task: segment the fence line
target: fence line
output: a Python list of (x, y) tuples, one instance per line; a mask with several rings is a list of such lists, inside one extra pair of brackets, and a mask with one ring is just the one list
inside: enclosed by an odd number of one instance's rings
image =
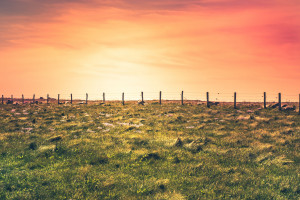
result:
[[(198, 93), (184, 92), (183, 96), (181, 91), (181, 93), (170, 93), (166, 92), (162, 93), (161, 91), (155, 95), (151, 95), (150, 98), (145, 97), (146, 92), (141, 92), (141, 95), (134, 93), (123, 93), (126, 95), (126, 99), (131, 101), (134, 100), (157, 100), (161, 99), (168, 100), (183, 100), (187, 101), (191, 100), (200, 101), (207, 101), (207, 92), (206, 94), (206, 99), (204, 94)], [(215, 93), (209, 92), (209, 100), (213, 101), (226, 102), (234, 102), (234, 95), (239, 95), (236, 99), (237, 102), (277, 102), (279, 97), (278, 93), (274, 94), (266, 93), (265, 92), (257, 95), (251, 94), (245, 95), (241, 95), (243, 93), (233, 93), (229, 95), (223, 95), (220, 93)], [(105, 99), (110, 100), (121, 100), (121, 93), (109, 93), (103, 92), (103, 97), (101, 97), (101, 94), (92, 93), (93, 97), (89, 100), (96, 101), (102, 100), (105, 101)], [(83, 95), (77, 95), (73, 93), (68, 94), (64, 94), (60, 93), (60, 99), (64, 101), (78, 100), (89, 99), (89, 94), (91, 93), (86, 93), (86, 98), (83, 98)], [(33, 102), (42, 100), (47, 99), (57, 99), (52, 97), (50, 97), (48, 93), (46, 98), (41, 97), (37, 99), (35, 93), (31, 98), (30, 95), (26, 95), (22, 94), (22, 101), (24, 100)], [(298, 102), (298, 95), (284, 95), (280, 98), (282, 98), (282, 102)], [(10, 98), (3, 95), (3, 99), (7, 100), (9, 99), (13, 101), (15, 99), (19, 102), (21, 98), (14, 98), (12, 94)], [(113, 94), (115, 95), (108, 95)]]
[[(237, 103), (249, 102), (250, 103), (263, 103), (263, 107), (267, 109), (267, 103), (273, 103), (277, 102), (276, 106), (282, 111), (282, 102), (287, 102), (296, 103), (296, 100), (290, 100), (282, 101), (283, 96), (279, 92), (277, 98), (274, 93), (270, 93), (274, 100), (268, 101), (268, 97), (266, 92), (261, 93), (255, 93), (256, 98), (252, 94), (240, 93), (238, 94), (243, 94), (241, 98), (237, 96), (237, 92), (231, 93), (214, 93), (206, 92), (206, 100), (199, 100), (200, 93), (196, 93), (188, 92), (181, 91), (181, 93), (169, 92), (163, 93), (160, 90), (158, 94), (158, 99), (148, 99), (151, 101), (159, 100), (159, 104), (162, 104), (162, 100), (169, 101), (180, 101), (183, 106), (185, 101), (193, 101), (206, 102), (208, 108), (212, 105), (212, 102), (226, 102), (233, 103), (235, 110), (237, 107)], [(47, 94), (47, 98), (45, 100), (42, 96), (37, 100), (35, 94), (33, 94), (32, 98), (25, 98), (23, 93), (21, 99), (15, 98), (12, 94), (10, 98), (2, 96), (1, 103), (12, 104), (15, 102), (30, 103), (36, 103), (44, 101), (48, 103), (52, 102), (56, 100), (55, 98), (50, 98), (49, 94)], [(74, 99), (73, 93), (67, 94), (62, 95), (68, 98), (61, 98), (61, 94), (57, 94), (57, 103), (60, 104), (67, 102), (74, 103), (74, 101), (83, 101), (79, 103), (83, 103), (88, 104), (88, 101), (102, 101), (102, 103), (105, 103), (107, 99), (106, 96), (108, 94), (119, 94), (117, 93), (107, 93), (103, 92), (102, 99), (100, 98), (89, 100), (89, 96), (87, 92), (85, 101), (81, 98)], [(141, 92), (140, 98), (136, 98), (139, 96), (135, 93), (126, 93), (126, 97), (130, 97), (126, 100), (131, 101), (141, 100), (144, 103), (144, 92)], [(120, 99), (123, 105), (125, 105), (125, 93), (123, 92)], [(293, 95), (289, 95), (283, 95), (292, 98), (297, 96)], [(111, 101), (117, 101), (119, 100), (111, 97)], [(215, 98), (209, 98), (212, 93)], [(168, 95), (172, 95), (174, 98), (168, 98)], [(190, 98), (194, 95), (199, 98)], [(300, 93), (298, 101), (300, 106)], [(221, 94), (223, 98), (227, 98), (222, 100), (220, 96)], [(175, 94), (179, 97), (174, 99)], [(154, 96), (154, 92), (149, 92)], [(228, 99), (232, 99), (234, 101), (228, 101)], [(166, 98), (163, 98), (163, 94), (164, 94)], [(187, 93), (188, 97), (184, 97)], [(134, 98), (129, 98), (133, 96)], [(246, 99), (242, 99), (246, 97)], [(213, 99), (212, 101), (209, 99)], [(300, 115), (300, 108), (299, 113)]]
[[(161, 99), (168, 100), (182, 100), (182, 92), (159, 92), (153, 93), (155, 92), (147, 93), (143, 92), (143, 97), (140, 93), (125, 92), (126, 100), (157, 100)], [(237, 102), (264, 102), (264, 98), (266, 98), (267, 102), (273, 102), (278, 101), (278, 93), (268, 93), (268, 96), (266, 97), (266, 93), (257, 93), (245, 94), (236, 92), (237, 96)], [(121, 100), (122, 93), (116, 93), (104, 92), (102, 93), (87, 93), (90, 100), (101, 100), (106, 98), (108, 100)], [(211, 101), (228, 102), (234, 102), (234, 93), (225, 93), (209, 92), (209, 98)], [(186, 100), (192, 100), (207, 101), (207, 97), (206, 97), (204, 92), (200, 93), (184, 92), (183, 99)], [(86, 97), (84, 98), (83, 94), (70, 93), (68, 94), (64, 93), (60, 93), (60, 99), (65, 100), (71, 100), (71, 94), (73, 100), (86, 100)], [(281, 96), (283, 102), (298, 102), (298, 94), (296, 95), (285, 94)], [(33, 102), (37, 100), (42, 100), (45, 98), (36, 98), (36, 95), (26, 95), (22, 94), (22, 99), (27, 101), (29, 100)], [(56, 99), (55, 97), (57, 94), (51, 95), (52, 99)], [(47, 98), (50, 98), (49, 94), (47, 94)], [(7, 96), (3, 99), (9, 99)], [(13, 95), (11, 98), (13, 99)]]
[[(244, 95), (237, 93), (238, 97), (237, 98), (237, 102), (263, 102), (264, 97), (263, 93), (256, 95), (252, 94)], [(227, 95), (223, 95), (219, 93), (211, 93), (210, 91), (209, 96), (211, 101), (229, 102), (233, 102), (234, 97), (234, 93)], [(183, 99), (186, 100), (193, 100), (206, 101), (205, 95), (200, 93), (190, 93), (184, 92)], [(181, 100), (183, 94), (179, 93), (173, 93), (163, 92), (160, 97), (165, 100)], [(122, 93), (104, 93), (106, 100), (120, 100)], [(282, 102), (298, 102), (298, 95), (282, 95)], [(160, 96), (160, 93), (156, 93), (155, 95), (151, 94), (152, 95), (143, 92), (143, 100), (159, 100)], [(138, 93), (125, 93), (127, 100), (141, 100), (142, 96)], [(272, 94), (268, 93), (267, 100), (269, 102), (273, 102), (278, 101), (278, 94)], [(103, 98), (101, 94), (95, 94), (88, 93), (90, 100), (102, 100)], [(60, 93), (60, 99), (67, 100), (71, 100), (71, 93), (67, 94)], [(24, 96), (24, 100), (28, 101), (29, 99), (33, 102), (36, 100), (43, 100), (44, 98), (34, 98), (30, 95)], [(74, 100), (86, 100), (83, 95), (77, 95), (73, 93), (72, 98)], [(55, 95), (51, 95), (51, 99), (55, 99), (58, 97)], [(9, 99), (7, 96), (5, 99)]]

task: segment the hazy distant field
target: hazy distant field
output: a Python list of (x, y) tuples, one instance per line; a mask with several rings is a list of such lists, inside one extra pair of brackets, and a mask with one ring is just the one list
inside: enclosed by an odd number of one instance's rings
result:
[(259, 104), (239, 106), (236, 110), (229, 104), (208, 108), (204, 105), (179, 105), (179, 103), (166, 103), (162, 105), (153, 102), (147, 103), (143, 106), (132, 102), (123, 106), (118, 102), (111, 102), (104, 105), (41, 104), (37, 105), (0, 105), (0, 199), (300, 199), (299, 163), (300, 159), (300, 115), (294, 111), (281, 111), (269, 108), (263, 110)]

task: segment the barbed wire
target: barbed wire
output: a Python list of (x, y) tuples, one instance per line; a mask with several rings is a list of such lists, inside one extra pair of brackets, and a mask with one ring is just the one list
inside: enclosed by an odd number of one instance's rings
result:
[[(105, 96), (105, 100), (120, 101), (122, 100), (122, 92), (104, 92), (94, 93), (96, 92), (89, 93), (67, 93), (63, 93), (55, 94), (48, 94), (51, 99), (58, 99), (58, 94), (61, 101), (67, 101), (71, 99), (71, 94), (73, 100), (81, 100), (83, 101), (87, 99), (91, 101), (99, 101), (103, 100), (103, 93)], [(236, 102), (264, 102), (264, 93), (254, 93), (236, 92), (237, 97)], [(209, 101), (230, 102), (234, 102), (234, 93), (230, 93), (226, 92), (225, 93), (219, 92), (209, 92)], [(186, 101), (192, 100), (197, 101), (207, 101), (207, 92), (192, 92), (188, 91), (183, 93), (183, 99)], [(182, 92), (162, 92), (161, 100), (181, 100)], [(124, 98), (128, 101), (135, 100), (137, 101), (142, 99), (141, 93), (133, 92), (124, 92)], [(286, 94), (282, 93), (282, 97), (281, 98), (282, 102), (299, 102), (299, 95), (291, 94)], [(143, 100), (159, 100), (159, 92), (155, 92), (143, 92)], [(36, 100), (43, 99), (47, 99), (47, 94), (43, 95), (37, 94), (23, 94), (23, 98), (26, 100), (30, 100), (34, 99)], [(278, 101), (278, 93), (266, 93), (266, 102), (273, 102)], [(9, 95), (3, 96), (4, 99), (8, 99), (12, 98), (17, 100), (18, 99), (22, 99), (22, 94), (20, 95)]]

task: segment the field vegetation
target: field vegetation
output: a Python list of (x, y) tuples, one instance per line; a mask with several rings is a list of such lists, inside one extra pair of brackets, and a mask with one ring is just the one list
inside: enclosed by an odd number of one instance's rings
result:
[(262, 109), (260, 104), (246, 105), (238, 105), (238, 109), (233, 109), (232, 105), (222, 105), (207, 107), (203, 104), (189, 104), (181, 105), (177, 102), (160, 105), (154, 101), (139, 105), (135, 102), (128, 102), (124, 106), (117, 102), (108, 102), (104, 104), (73, 105), (69, 104), (50, 104), (0, 105), (0, 199), (300, 199), (299, 163), (300, 159), (300, 117), (296, 111), (280, 111), (270, 108)]

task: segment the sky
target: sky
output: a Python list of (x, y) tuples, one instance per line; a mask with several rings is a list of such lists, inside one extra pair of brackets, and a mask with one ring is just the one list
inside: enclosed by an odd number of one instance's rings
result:
[(261, 98), (262, 91), (274, 96), (281, 91), (286, 98), (297, 98), (300, 91), (300, 0), (249, 0), (245, 1), (233, 0), (108, 0), (0, 0), (0, 92), (6, 96), (10, 95), (19, 96), (45, 95), (55, 96), (59, 93), (67, 98), (70, 93), (83, 97), (87, 91), (92, 98), (97, 98), (104, 92), (112, 96), (120, 96), (123, 91), (129, 97), (138, 96), (142, 90), (147, 98), (157, 98), (159, 91), (176, 99), (182, 90), (195, 98), (204, 99), (206, 90), (230, 99), (233, 92), (244, 95), (244, 98)]

